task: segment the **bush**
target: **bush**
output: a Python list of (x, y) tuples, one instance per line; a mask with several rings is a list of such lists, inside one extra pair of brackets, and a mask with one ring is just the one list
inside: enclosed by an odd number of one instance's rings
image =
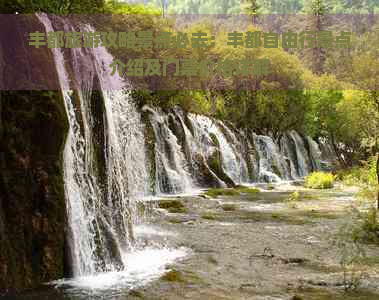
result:
[(334, 175), (330, 173), (320, 172), (313, 172), (305, 178), (305, 186), (309, 188), (319, 189), (323, 189), (332, 188), (334, 183), (335, 177)]
[(378, 186), (377, 186), (376, 163), (376, 157), (372, 156), (367, 161), (363, 161), (361, 166), (341, 171), (339, 175), (339, 180), (345, 185), (359, 186), (360, 190), (357, 195), (358, 199), (371, 202), (376, 200), (377, 190)]
[(362, 166), (356, 167), (346, 170), (341, 171), (338, 176), (341, 181), (346, 185), (356, 185), (360, 186), (364, 185), (375, 186), (377, 185), (376, 164), (376, 157), (372, 156), (366, 161), (362, 161)]

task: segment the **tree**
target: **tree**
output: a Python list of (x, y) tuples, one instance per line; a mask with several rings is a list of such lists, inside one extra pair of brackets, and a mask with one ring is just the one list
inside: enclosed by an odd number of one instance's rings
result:
[(56, 0), (52, 1), (48, 0), (4, 0), (0, 2), (0, 12), (4, 14), (25, 13), (29, 13), (42, 12), (56, 14), (65, 14), (69, 13), (74, 14), (86, 14), (97, 13), (101, 12), (105, 4), (105, 0)]
[(252, 24), (255, 25), (256, 23), (256, 18), (261, 6), (259, 5), (258, 0), (244, 0), (246, 1), (242, 1), (242, 11), (246, 13), (252, 17)]
[[(318, 32), (325, 30), (327, 24), (325, 15), (329, 13), (329, 9), (324, 0), (310, 0), (305, 8), (305, 12), (309, 14), (308, 23), (306, 27), (310, 30)], [(312, 50), (311, 48), (312, 54), (312, 63), (313, 61), (312, 67), (313, 71), (317, 74), (322, 74), (324, 70), (324, 63), (326, 59), (326, 50), (316, 45)]]

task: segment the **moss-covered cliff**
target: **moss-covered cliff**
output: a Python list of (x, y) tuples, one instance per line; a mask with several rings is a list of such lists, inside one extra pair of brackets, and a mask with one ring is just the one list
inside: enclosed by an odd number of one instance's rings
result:
[(62, 164), (62, 151), (66, 134), (68, 128), (62, 99), (59, 92), (21, 91), (14, 92), (2, 91), (0, 95), (0, 231), (0, 292), (36, 286), (41, 283), (64, 275), (64, 255), (66, 220)]

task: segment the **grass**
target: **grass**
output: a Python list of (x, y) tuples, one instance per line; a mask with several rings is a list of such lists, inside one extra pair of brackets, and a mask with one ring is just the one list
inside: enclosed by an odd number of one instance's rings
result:
[(309, 188), (318, 189), (325, 189), (332, 188), (334, 183), (335, 177), (333, 174), (324, 172), (312, 172), (312, 173), (308, 175), (305, 179), (305, 187)]

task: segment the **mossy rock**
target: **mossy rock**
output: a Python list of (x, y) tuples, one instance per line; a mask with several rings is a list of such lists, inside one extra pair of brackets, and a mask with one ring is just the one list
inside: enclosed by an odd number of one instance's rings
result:
[(260, 193), (260, 190), (257, 188), (253, 188), (242, 186), (237, 186), (235, 189), (239, 192), (245, 194), (255, 194)]
[(218, 178), (217, 174), (213, 171), (211, 169), (208, 165), (204, 157), (199, 153), (195, 155), (192, 158), (197, 170), (196, 176), (196, 180), (199, 184), (199, 186), (217, 188), (222, 187), (225, 185), (224, 184), (220, 178)]
[(208, 220), (216, 220), (218, 219), (216, 215), (212, 213), (208, 212), (209, 213), (205, 213), (201, 215), (202, 218)]
[(188, 212), (187, 208), (184, 206), (180, 200), (172, 199), (169, 199), (165, 200), (160, 200), (158, 204), (158, 207), (166, 210), (171, 213), (184, 213)]
[(229, 203), (227, 204), (223, 204), (221, 207), (223, 210), (228, 212), (229, 211), (233, 211), (237, 210), (237, 205), (233, 204), (229, 204)]
[(213, 188), (215, 189), (211, 189), (207, 190), (205, 194), (213, 198), (217, 198), (219, 196), (239, 196), (240, 194), (236, 189), (224, 188), (226, 189), (220, 188)]
[(185, 280), (182, 273), (176, 270), (171, 270), (165, 274), (161, 277), (162, 280), (172, 282), (185, 282)]

